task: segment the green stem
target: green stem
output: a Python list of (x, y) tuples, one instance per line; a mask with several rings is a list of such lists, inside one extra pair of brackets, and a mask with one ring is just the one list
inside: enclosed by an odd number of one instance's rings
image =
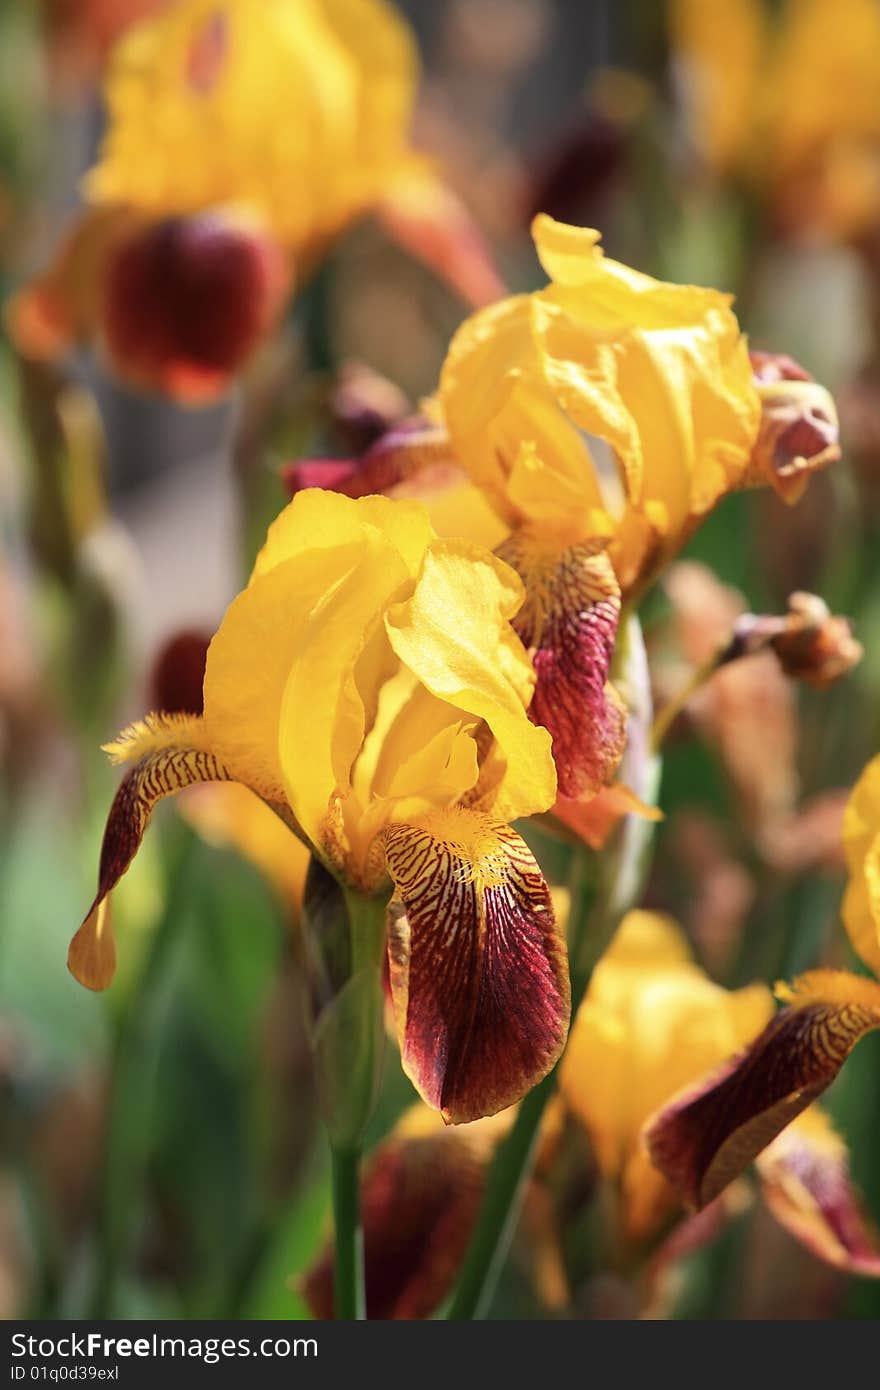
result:
[(360, 1213), (359, 1178), (359, 1152), (355, 1149), (334, 1149), (332, 1153), (332, 1191), (334, 1222), (334, 1312), (336, 1320), (364, 1320), (366, 1316), (363, 1246), (363, 1234)]
[(136, 1196), (149, 1142), (150, 1104), (156, 1058), (155, 1003), (161, 989), (179, 918), (180, 901), (170, 900), (154, 934), (139, 977), (119, 1021), (112, 1058), (107, 1119), (99, 1179), (94, 1280), (87, 1303), (87, 1318), (95, 1320), (110, 1317), (118, 1274), (125, 1253)]
[(513, 1237), (534, 1155), (541, 1121), (547, 1106), (556, 1089), (556, 1072), (554, 1068), (525, 1098), (521, 1104), (513, 1127), (500, 1146), (490, 1169), (479, 1218), (447, 1317), (451, 1320), (481, 1319), (485, 1317)]

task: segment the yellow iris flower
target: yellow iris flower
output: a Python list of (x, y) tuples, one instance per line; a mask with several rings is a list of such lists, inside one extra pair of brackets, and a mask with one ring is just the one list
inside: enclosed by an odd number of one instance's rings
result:
[(737, 488), (770, 482), (788, 502), (798, 498), (811, 471), (838, 458), (836, 413), (830, 396), (789, 359), (762, 354), (751, 359), (727, 295), (711, 289), (664, 283), (604, 256), (597, 233), (538, 216), (532, 225), (537, 251), (551, 283), (536, 292), (507, 298), (471, 316), (454, 335), (423, 427), (398, 426), (339, 487), (372, 491), (434, 472), (444, 458), (462, 472), (489, 502), (508, 535), (496, 549), (523, 577), (527, 596), (514, 625), (533, 655), (538, 680), (531, 714), (552, 732), (561, 794), (571, 798), (593, 796), (614, 777), (624, 744), (624, 709), (607, 677), (622, 598), (634, 601), (724, 495)]
[(466, 212), (410, 145), (409, 131), (420, 72), (415, 40), (405, 21), (383, 0), (181, 0), (131, 28), (114, 52), (106, 76), (107, 133), (96, 164), (83, 181), (88, 208), (74, 223), (47, 272), (13, 301), (8, 319), (20, 348), (31, 355), (57, 355), (76, 340), (99, 340), (116, 369), (135, 382), (195, 401), (217, 395), (278, 319), (292, 285), (301, 283), (336, 236), (367, 211), (380, 213), (395, 238), (443, 275), (470, 303), (483, 303), (501, 288)]
[[(681, 1194), (654, 1165), (644, 1137), (645, 1122), (683, 1087), (699, 1083), (733, 1055), (762, 1035), (773, 1012), (771, 991), (759, 983), (731, 992), (711, 981), (693, 959), (684, 935), (670, 918), (638, 910), (626, 916), (612, 944), (596, 968), (590, 989), (575, 1019), (561, 1074), (561, 1093), (568, 1108), (586, 1127), (601, 1175), (618, 1190), (621, 1232), (626, 1240), (640, 1244), (656, 1241), (681, 1209)], [(846, 1148), (825, 1115), (814, 1105), (798, 1118), (757, 1158), (761, 1192), (773, 1215), (801, 1242), (830, 1264), (861, 1274), (880, 1275), (880, 1246), (864, 1219), (850, 1180)], [(713, 1233), (714, 1225), (671, 1237), (671, 1251), (679, 1238), (687, 1249)], [(743, 1158), (742, 1167), (756, 1154)]]
[[(647, 1139), (655, 1162), (687, 1200), (700, 1207), (717, 1195), (761, 1150), (832, 1083), (855, 1045), (869, 1032), (880, 1027), (880, 983), (844, 970), (814, 969), (775, 989), (784, 1006), (745, 1051), (712, 1077), (672, 1103), (653, 1122)], [(880, 975), (880, 891), (877, 867), (880, 862), (880, 756), (868, 764), (851, 795), (844, 817), (843, 837), (850, 877), (843, 907), (844, 923), (853, 946), (868, 966)]]
[(880, 209), (880, 11), (875, 0), (842, 0), (831, 6), (824, 0), (785, 0), (775, 16), (761, 0), (731, 0), (723, 5), (708, 5), (699, 0), (670, 0), (669, 15), (670, 35), (691, 138), (708, 168), (722, 177), (739, 176), (769, 202), (787, 226), (839, 236), (857, 235), (876, 223)]
[(208, 650), (202, 716), (150, 717), (124, 731), (106, 751), (129, 768), (110, 811), (102, 852), (97, 897), (71, 946), (69, 966), (82, 983), (97, 989), (111, 980), (116, 960), (107, 897), (137, 850), (155, 802), (197, 781), (239, 781), (271, 806), (351, 895), (392, 902), (387, 921), (391, 988), (404, 1067), (424, 1097), (450, 1120), (468, 1120), (509, 1106), (555, 1063), (566, 1038), (569, 1004), (567, 964), (548, 889), (528, 848), (507, 822), (552, 805), (556, 781), (548, 734), (530, 722), (526, 711), (535, 676), (509, 620), (523, 599), (520, 580), (501, 560), (467, 542), (437, 539), (422, 506), (373, 496), (356, 501), (316, 490), (300, 493), (272, 524), (246, 590), (231, 604)]
[(641, 1241), (657, 1233), (680, 1205), (676, 1193), (653, 1165), (640, 1135), (645, 1121), (680, 1088), (711, 1071), (759, 1033), (772, 1013), (772, 994), (761, 984), (730, 992), (711, 981), (693, 959), (683, 933), (672, 920), (658, 914), (636, 911), (625, 917), (612, 944), (596, 968), (587, 995), (576, 1016), (561, 1073), (561, 1091), (567, 1107), (586, 1126), (602, 1176), (619, 1186), (624, 1229), (628, 1238)]

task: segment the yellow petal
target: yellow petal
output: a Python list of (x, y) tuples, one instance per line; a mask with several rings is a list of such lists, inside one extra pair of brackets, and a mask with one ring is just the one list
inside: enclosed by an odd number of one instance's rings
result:
[(237, 203), (260, 213), (280, 240), (305, 255), (371, 204), (408, 158), (406, 137), (418, 73), (415, 47), (408, 30), (384, 0), (296, 0), (260, 0), (181, 0), (132, 30), (115, 51), (107, 79), (108, 132), (98, 162), (85, 183), (91, 201), (126, 204), (154, 214), (191, 213), (210, 206)]
[(843, 920), (854, 948), (865, 962), (880, 976), (880, 757), (876, 757), (865, 768), (850, 797), (844, 814), (843, 841), (850, 877), (842, 908)]
[(676, 1200), (662, 1177), (651, 1169), (640, 1135), (645, 1120), (681, 1087), (708, 1073), (761, 1030), (773, 1010), (770, 992), (761, 985), (730, 992), (711, 982), (693, 960), (684, 934), (671, 919), (652, 912), (630, 912), (594, 973), (588, 994), (577, 1014), (561, 1073), (560, 1085), (567, 1105), (586, 1127), (604, 1175), (622, 1182), (626, 1225), (632, 1236), (645, 1237), (658, 1227)]
[(508, 623), (522, 601), (522, 586), (514, 572), (500, 561), (465, 542), (437, 541), (429, 547), (413, 595), (390, 610), (385, 623), (394, 652), (433, 695), (486, 722), (503, 763), (503, 776), (493, 788), (486, 809), (505, 821), (546, 809), (555, 798), (555, 776), (548, 733), (530, 723), (524, 707), (523, 691), (532, 687), (533, 675), (527, 656)]

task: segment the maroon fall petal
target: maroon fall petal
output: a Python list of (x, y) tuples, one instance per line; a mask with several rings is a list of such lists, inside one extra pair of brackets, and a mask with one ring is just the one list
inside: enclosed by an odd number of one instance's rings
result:
[(100, 321), (110, 360), (123, 376), (147, 387), (163, 391), (193, 403), (221, 394), (273, 323), (282, 304), (288, 281), (283, 255), (275, 243), (254, 226), (217, 212), (185, 218), (173, 218), (148, 224), (117, 245), (109, 256), (104, 277)]

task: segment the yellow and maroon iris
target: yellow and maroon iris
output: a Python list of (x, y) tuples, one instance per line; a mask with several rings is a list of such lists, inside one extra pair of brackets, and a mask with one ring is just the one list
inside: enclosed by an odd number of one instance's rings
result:
[(625, 713), (608, 675), (622, 600), (636, 600), (725, 493), (758, 483), (772, 485), (787, 501), (796, 501), (812, 472), (837, 458), (837, 419), (831, 397), (789, 360), (764, 353), (751, 359), (726, 293), (659, 281), (604, 256), (597, 233), (539, 216), (532, 225), (537, 249), (550, 283), (539, 291), (504, 299), (470, 317), (455, 334), (424, 420), (395, 428), (371, 450), (358, 468), (322, 475), (347, 494), (417, 487), (421, 475), (432, 512), (437, 513), (436, 472), (445, 460), (456, 502), (440, 524), (460, 529), (463, 516), (478, 521), (490, 543), (523, 577), (527, 598), (513, 622), (534, 659), (537, 681), (531, 715), (552, 732), (561, 794), (571, 799), (593, 797), (614, 778), (625, 743)]
[(78, 342), (99, 343), (118, 372), (136, 383), (195, 403), (220, 393), (277, 319), (293, 286), (302, 284), (335, 238), (368, 211), (381, 216), (396, 239), (448, 281), (470, 304), (484, 303), (502, 290), (480, 238), (460, 203), (411, 147), (409, 130), (419, 77), (416, 43), (403, 19), (383, 0), (178, 0), (132, 28), (114, 51), (104, 84), (109, 124), (98, 160), (84, 181), (87, 205), (62, 241), (53, 265), (10, 303), (9, 322), (20, 349), (28, 355), (57, 355)]
[[(682, 1210), (682, 1189), (664, 1164), (657, 1166), (656, 1130), (644, 1135), (645, 1122), (682, 1087), (700, 1085), (745, 1044), (756, 1050), (773, 1025), (771, 992), (761, 984), (730, 991), (712, 982), (694, 960), (681, 930), (669, 919), (653, 913), (632, 912), (625, 918), (611, 946), (598, 965), (588, 993), (575, 1018), (561, 1076), (561, 1091), (567, 1107), (586, 1126), (602, 1177), (616, 1190), (623, 1238), (639, 1244), (656, 1242)], [(880, 1275), (880, 1240), (870, 1228), (851, 1180), (846, 1147), (818, 1107), (811, 1106), (758, 1156), (757, 1170), (762, 1194), (775, 1218), (821, 1259), (854, 1273)], [(682, 1226), (671, 1236), (668, 1254), (690, 1248), (713, 1234), (726, 1212), (720, 1205), (704, 1220)], [(714, 1132), (712, 1113), (700, 1114), (708, 1142)], [(747, 1149), (742, 1154), (738, 1172), (757, 1154)], [(720, 1194), (714, 1185), (705, 1192), (704, 1202)]]
[[(868, 1033), (880, 1027), (880, 983), (843, 970), (815, 969), (776, 989), (784, 1005), (758, 1037), (716, 1074), (675, 1100), (654, 1119), (646, 1136), (654, 1162), (690, 1203), (702, 1207), (718, 1193), (834, 1080), (853, 1048)], [(850, 941), (866, 963), (880, 974), (880, 895), (877, 884), (877, 863), (880, 856), (880, 759), (876, 758), (865, 769), (850, 798), (844, 818), (843, 839), (851, 877), (842, 910)]]
[(388, 901), (391, 987), (403, 1064), (422, 1095), (450, 1121), (470, 1120), (509, 1106), (553, 1066), (566, 1040), (569, 1006), (567, 958), (547, 887), (532, 854), (507, 822), (551, 806), (557, 786), (548, 735), (526, 715), (535, 679), (531, 664), (509, 621), (524, 597), (518, 576), (498, 558), (468, 542), (437, 539), (422, 506), (377, 496), (354, 500), (319, 491), (304, 491), (274, 521), (247, 587), (231, 605), (208, 649), (201, 717), (151, 715), (107, 747), (114, 760), (129, 766), (108, 816), (95, 901), (71, 946), (69, 962), (75, 976), (93, 989), (109, 984), (116, 963), (108, 896), (135, 854), (156, 801), (196, 782), (239, 782), (262, 798), (351, 893)]

